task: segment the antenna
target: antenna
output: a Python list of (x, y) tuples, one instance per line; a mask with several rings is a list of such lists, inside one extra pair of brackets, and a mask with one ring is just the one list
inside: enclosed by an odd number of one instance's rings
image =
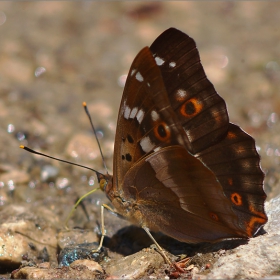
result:
[(108, 175), (108, 171), (105, 161), (104, 156), (102, 152), (99, 140), (97, 136), (97, 134), (95, 128), (93, 124), (92, 119), (88, 110), (86, 102), (83, 102), (83, 106), (86, 113), (90, 122), (92, 129), (95, 135), (96, 140), (98, 144), (99, 149), (102, 159), (104, 167), (106, 170), (106, 171)]
[[(58, 161), (72, 165), (84, 168), (92, 171), (95, 172), (99, 182), (100, 182), (100, 175), (104, 176), (105, 175), (92, 168), (79, 164), (75, 163), (65, 160), (50, 156), (40, 152), (38, 152), (30, 148), (23, 145), (20, 145), (20, 149), (21, 148), (31, 153), (49, 158)], [(83, 106), (87, 116), (89, 120), (96, 139), (102, 159), (104, 168), (105, 168), (108, 175), (108, 170), (105, 161), (104, 156), (101, 149), (100, 143), (98, 139), (97, 134), (90, 115), (87, 106), (86, 102), (83, 102)], [(97, 190), (101, 188), (99, 187), (92, 190), (86, 194), (79, 198), (79, 199), (72, 208), (71, 212), (69, 214), (66, 219), (65, 224), (66, 228), (68, 228), (68, 223), (73, 213), (81, 202), (86, 197)]]
[(103, 175), (103, 174), (92, 168), (82, 165), (65, 160), (64, 160), (47, 155), (43, 153), (41, 153), (31, 149), (30, 148), (23, 145), (20, 145), (20, 149), (21, 148), (31, 153), (39, 155), (62, 162), (67, 163), (72, 165), (81, 167), (92, 171), (96, 173), (97, 177), (100, 177), (97, 175)]

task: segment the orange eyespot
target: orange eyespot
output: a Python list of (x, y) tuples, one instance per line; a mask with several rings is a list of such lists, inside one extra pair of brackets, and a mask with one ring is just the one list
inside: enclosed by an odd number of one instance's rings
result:
[(237, 193), (232, 193), (231, 195), (231, 199), (232, 203), (238, 206), (242, 205), (243, 204), (241, 195)]
[(199, 100), (195, 98), (192, 98), (188, 100), (181, 106), (180, 112), (181, 114), (182, 115), (186, 117), (192, 117), (196, 115), (202, 111), (203, 105)]
[(217, 215), (215, 213), (211, 212), (210, 211), (209, 215), (212, 220), (219, 221), (219, 219)]
[(160, 123), (156, 126), (154, 128), (154, 134), (157, 139), (161, 141), (165, 141), (169, 139), (171, 135), (171, 134), (169, 127), (165, 124), (167, 123), (162, 122)]

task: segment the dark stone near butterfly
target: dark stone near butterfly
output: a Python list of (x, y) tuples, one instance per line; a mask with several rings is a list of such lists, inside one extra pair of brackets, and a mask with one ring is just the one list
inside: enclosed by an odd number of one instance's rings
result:
[(68, 266), (73, 262), (76, 260), (84, 259), (88, 259), (93, 260), (97, 262), (101, 261), (108, 256), (108, 253), (106, 248), (102, 247), (99, 252), (93, 252), (98, 246), (99, 245), (96, 241), (92, 243), (85, 243), (79, 244), (75, 246), (69, 246), (64, 248), (59, 254), (58, 258), (58, 262), (60, 267), (64, 266)]

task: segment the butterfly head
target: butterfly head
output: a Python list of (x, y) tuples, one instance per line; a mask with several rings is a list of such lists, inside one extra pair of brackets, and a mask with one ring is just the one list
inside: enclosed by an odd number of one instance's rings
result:
[(100, 189), (107, 194), (112, 185), (112, 176), (108, 174), (105, 175), (100, 173), (97, 173), (97, 176), (99, 184)]

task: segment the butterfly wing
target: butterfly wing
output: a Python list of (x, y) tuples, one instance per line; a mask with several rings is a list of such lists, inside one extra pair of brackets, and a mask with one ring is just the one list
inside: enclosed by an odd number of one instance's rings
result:
[(243, 131), (237, 126), (229, 123), (225, 101), (217, 93), (213, 85), (207, 78), (201, 64), (199, 54), (194, 40), (184, 33), (174, 28), (170, 28), (161, 34), (150, 47), (160, 69), (171, 105), (185, 131), (191, 145), (189, 151), (202, 161), (205, 165), (213, 171), (217, 177), (236, 214), (239, 218), (242, 229), (247, 232), (248, 236), (252, 236), (267, 220), (264, 209), (264, 203), (266, 195), (263, 189), (264, 175), (260, 167), (260, 158), (257, 152), (254, 139)]
[(178, 144), (188, 146), (189, 144), (182, 127), (179, 123), (175, 113), (170, 105), (160, 71), (148, 47), (146, 47), (138, 54), (133, 62), (129, 72), (122, 99), (119, 112), (117, 129), (115, 139), (114, 162), (114, 183), (117, 189), (121, 187), (124, 176), (133, 165), (144, 157), (159, 149), (164, 147)]
[[(151, 47), (142, 49), (133, 62), (127, 80), (120, 108), (115, 143), (113, 188), (110, 197), (115, 207), (128, 218), (143, 226), (149, 226), (185, 242), (211, 241), (223, 238), (252, 236), (266, 221), (264, 206), (265, 194), (263, 190), (263, 174), (259, 165), (259, 157), (256, 151), (254, 140), (238, 127), (229, 123), (225, 102), (216, 92), (212, 84), (207, 80), (193, 39), (178, 30), (171, 28), (158, 37)], [(115, 201), (114, 196), (123, 198)]]
[[(116, 197), (122, 195), (122, 203), (112, 195), (109, 196), (117, 210), (131, 220), (141, 225), (156, 228), (169, 235), (184, 241), (194, 242), (214, 240), (220, 238), (240, 236), (239, 229), (232, 229), (227, 225), (227, 220), (235, 220), (234, 225), (238, 228), (238, 221), (231, 208), (231, 204), (225, 196), (221, 186), (217, 181), (215, 175), (198, 160), (187, 151), (186, 147), (191, 147), (183, 128), (170, 104), (160, 71), (149, 49), (145, 47), (136, 57), (130, 69), (121, 104), (115, 141), (113, 189)], [(160, 189), (160, 195), (156, 197), (152, 195), (146, 195), (141, 189), (149, 189), (149, 194)], [(178, 220), (178, 229), (173, 231), (170, 226), (172, 220)], [(196, 234), (202, 229), (204, 238)], [(156, 180), (155, 184), (149, 182)], [(135, 198), (136, 192), (139, 197)], [(154, 218), (150, 219), (153, 213)]]
[(208, 166), (214, 173), (217, 179), (223, 187), (223, 191), (232, 205), (232, 208), (239, 220), (239, 225), (246, 234), (251, 238), (267, 221), (267, 217), (265, 213), (264, 204), (266, 197), (263, 186), (264, 175), (260, 167), (260, 157), (256, 150), (255, 142), (253, 138), (237, 126), (230, 123), (226, 137), (217, 143), (197, 154), (196, 157)]
[(138, 221), (141, 225), (149, 228), (153, 230), (158, 230), (178, 240), (192, 243), (212, 241), (227, 238), (242, 237), (246, 237), (246, 235), (239, 226), (239, 222), (237, 217), (233, 212), (230, 203), (226, 198), (219, 183), (216, 179), (215, 175), (198, 160), (194, 157), (182, 146), (170, 146), (162, 149), (141, 160), (129, 170), (124, 179), (123, 197), (124, 201), (129, 201), (131, 220)]
[(179, 120), (185, 131), (191, 145), (189, 151), (194, 154), (212, 145), (224, 137), (228, 130), (229, 120), (225, 102), (217, 93), (213, 85), (207, 78), (201, 63), (199, 54), (194, 40), (184, 33), (174, 28), (170, 28), (161, 34), (150, 47), (162, 75), (163, 79), (170, 103)]

